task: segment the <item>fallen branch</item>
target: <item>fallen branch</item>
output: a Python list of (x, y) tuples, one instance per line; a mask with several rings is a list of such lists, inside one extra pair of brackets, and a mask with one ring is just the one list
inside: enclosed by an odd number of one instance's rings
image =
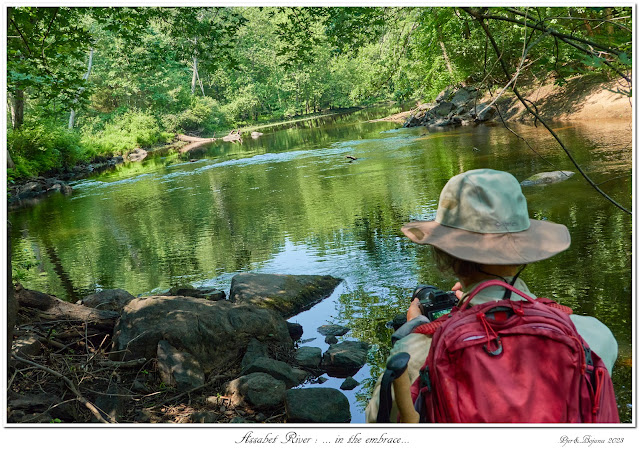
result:
[(12, 357), (18, 361), (35, 367), (57, 377), (62, 379), (67, 385), (72, 392), (76, 395), (76, 399), (81, 403), (102, 423), (114, 423), (114, 422), (105, 420), (96, 407), (83, 396), (73, 382), (69, 378), (54, 370), (29, 360), (18, 356), (14, 354)]
[(175, 137), (179, 140), (185, 142), (190, 142), (187, 145), (179, 149), (178, 151), (180, 154), (188, 152), (194, 149), (199, 147), (216, 141), (217, 139), (215, 137), (209, 138), (202, 138), (180, 134)]
[[(530, 108), (515, 86), (511, 86), (514, 93), (529, 113), (533, 115), (550, 133), (559, 144), (571, 161), (575, 167), (592, 187), (605, 198), (617, 207), (628, 214), (633, 213), (614, 200), (598, 187), (582, 169), (572, 155), (568, 149), (559, 138), (552, 128), (541, 118), (537, 112)], [(511, 78), (510, 72), (506, 66), (502, 58), (501, 52), (492, 34), (485, 23), (486, 16), (476, 12), (469, 8), (461, 8), (478, 21), (489, 40), (500, 62), (503, 71), (507, 78)]]
[(15, 297), (21, 307), (28, 307), (41, 311), (40, 315), (49, 319), (53, 319), (62, 321), (81, 322), (85, 322), (95, 327), (103, 330), (112, 331), (119, 316), (118, 312), (97, 310), (80, 305), (69, 303), (50, 295), (24, 288), (19, 284), (15, 291)]

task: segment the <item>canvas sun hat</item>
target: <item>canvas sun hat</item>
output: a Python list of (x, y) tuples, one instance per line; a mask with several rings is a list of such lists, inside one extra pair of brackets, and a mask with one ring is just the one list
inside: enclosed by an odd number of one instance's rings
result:
[(514, 176), (506, 172), (489, 169), (478, 169), (462, 173), (451, 178), (441, 192), (435, 221), (416, 221), (405, 224), (402, 228), (402, 232), (415, 243), (432, 245), (457, 258), (482, 264), (511, 265), (520, 265), (546, 259), (567, 249), (570, 245), (570, 235), (566, 226), (552, 222), (530, 219), (528, 215), (527, 204), (519, 183)]

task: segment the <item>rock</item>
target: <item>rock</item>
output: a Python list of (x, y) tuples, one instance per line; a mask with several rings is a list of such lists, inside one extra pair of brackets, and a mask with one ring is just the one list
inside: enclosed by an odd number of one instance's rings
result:
[(230, 396), (232, 404), (241, 406), (247, 404), (257, 408), (269, 408), (277, 406), (283, 402), (286, 389), (285, 382), (277, 379), (267, 373), (259, 372), (255, 372), (240, 377), (227, 383), (223, 388), (225, 395)]
[(155, 423), (157, 422), (157, 418), (153, 415), (153, 413), (145, 409), (144, 409), (137, 412), (133, 420), (137, 423)]
[(325, 343), (329, 344), (330, 345), (336, 344), (338, 343), (338, 339), (334, 336), (330, 335), (325, 338)]
[(358, 386), (360, 383), (353, 378), (351, 377), (347, 377), (344, 381), (340, 387), (340, 389), (345, 390), (351, 390)]
[(237, 416), (233, 418), (229, 423), (254, 423), (254, 422), (250, 420), (243, 417)]
[(321, 362), (322, 358), (322, 352), (321, 348), (317, 347), (301, 347), (297, 349), (295, 356), (295, 361), (302, 367), (314, 369), (318, 368)]
[(563, 181), (568, 179), (574, 175), (574, 172), (568, 171), (554, 171), (550, 172), (544, 172), (536, 174), (519, 183), (523, 186), (529, 186), (546, 185), (555, 183)]
[(455, 108), (459, 108), (465, 106), (469, 102), (474, 99), (477, 95), (477, 90), (470, 88), (465, 88), (463, 87), (458, 90), (451, 99), (451, 103), (453, 104)]
[(136, 297), (122, 289), (106, 289), (90, 295), (78, 301), (77, 303), (94, 309), (102, 310), (121, 311), (123, 307)]
[(306, 371), (301, 369), (296, 368), (292, 368), (294, 376), (298, 379), (298, 384), (302, 384), (306, 381), (310, 374)]
[(430, 113), (435, 115), (439, 117), (447, 117), (450, 112), (452, 111), (455, 106), (452, 103), (444, 101), (444, 102), (439, 103), (436, 107), (431, 110)]
[(174, 346), (190, 353), (199, 363), (205, 372), (217, 369), (225, 369), (235, 361), (237, 357), (245, 352), (251, 339), (255, 338), (264, 343), (292, 348), (293, 344), (284, 320), (276, 313), (270, 310), (249, 305), (234, 305), (229, 302), (213, 302), (202, 299), (184, 297), (152, 296), (133, 299), (124, 309), (114, 329), (113, 350), (126, 352), (115, 353), (114, 357), (122, 356), (125, 360), (145, 357), (150, 359), (155, 357), (159, 340), (166, 340)]
[(168, 295), (175, 296), (182, 296), (198, 298), (204, 298), (213, 301), (217, 301), (226, 299), (226, 295), (223, 291), (213, 288), (209, 287), (195, 288), (189, 285), (184, 286), (179, 286), (173, 287), (169, 290)]
[(447, 88), (439, 93), (435, 100), (438, 104), (449, 99), (453, 91), (453, 89), (451, 88)]
[(355, 375), (366, 362), (369, 344), (358, 341), (345, 341), (338, 344), (332, 345), (329, 348), (323, 355), (321, 366), (326, 371), (329, 376), (340, 378), (344, 378)]
[(298, 378), (293, 372), (292, 367), (282, 361), (278, 361), (267, 357), (263, 357), (257, 359), (242, 370), (241, 374), (245, 375), (258, 372), (262, 372), (270, 375), (276, 379), (282, 381), (286, 384), (286, 388), (290, 388), (299, 384)]
[(483, 103), (481, 103), (474, 107), (470, 110), (470, 114), (476, 121), (481, 122), (487, 121), (492, 119), (496, 115), (497, 111), (495, 107), (487, 105)]
[(331, 294), (335, 288), (342, 280), (330, 276), (308, 275), (290, 275), (242, 273), (234, 276), (231, 283), (230, 301), (239, 304), (251, 304), (277, 311), (286, 319), (310, 308)]
[(292, 340), (297, 341), (302, 337), (303, 333), (303, 328), (299, 323), (295, 323), (287, 322), (287, 326)]
[(190, 418), (192, 423), (217, 423), (219, 419), (219, 415), (214, 412), (210, 411), (199, 411), (191, 414)]
[(30, 358), (40, 355), (42, 352), (42, 345), (39, 340), (38, 336), (30, 333), (23, 336), (19, 336), (13, 340), (12, 345), (12, 353), (17, 354), (18, 356)]
[(145, 394), (150, 393), (150, 391), (146, 384), (142, 381), (138, 379), (137, 379), (135, 380), (134, 380), (131, 386), (131, 390), (143, 393)]
[(344, 326), (338, 325), (321, 325), (317, 330), (321, 335), (326, 336), (342, 336), (349, 332), (351, 329)]
[(255, 416), (255, 420), (259, 423), (264, 422), (267, 418), (263, 413), (259, 413)]
[(148, 153), (146, 150), (140, 148), (136, 148), (131, 152), (127, 155), (127, 159), (132, 162), (139, 162), (143, 160), (147, 157)]
[[(116, 383), (111, 383), (108, 388), (106, 394), (98, 396), (95, 402), (95, 405), (104, 419), (111, 422), (119, 422), (119, 419), (125, 411), (125, 405), (123, 401), (124, 397), (121, 395), (125, 394), (118, 386)], [(93, 418), (91, 422), (98, 422), (97, 418)]]
[(250, 365), (256, 360), (263, 357), (268, 357), (268, 346), (254, 338), (249, 342), (249, 343), (245, 354), (241, 362), (241, 368), (243, 369)]
[(185, 351), (180, 351), (164, 340), (159, 340), (157, 347), (157, 365), (161, 380), (168, 386), (177, 386), (179, 391), (185, 391), (203, 385), (205, 380), (205, 375), (197, 360), (192, 355)]
[(327, 378), (323, 376), (320, 376), (315, 379), (316, 380), (311, 381), (311, 384), (322, 384), (329, 380)]
[(251, 137), (254, 139), (256, 139), (263, 135), (263, 133), (262, 132), (258, 132), (254, 131), (252, 132), (251, 133)]
[(63, 195), (71, 195), (73, 190), (72, 191), (72, 187), (68, 185), (63, 183), (61, 186), (60, 191)]
[(287, 423), (350, 423), (351, 418), (349, 401), (344, 394), (338, 390), (331, 388), (305, 388), (303, 389), (294, 389), (286, 391), (285, 400), (285, 404), (287, 419)]

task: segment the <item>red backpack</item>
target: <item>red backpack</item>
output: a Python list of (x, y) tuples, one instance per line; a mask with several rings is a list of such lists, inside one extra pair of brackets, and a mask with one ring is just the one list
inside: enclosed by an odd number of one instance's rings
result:
[[(418, 327), (415, 332), (434, 335), (430, 350), (419, 377), (411, 387), (412, 397), (422, 422), (445, 423), (619, 423), (619, 417), (611, 378), (604, 364), (578, 333), (568, 315), (571, 310), (548, 299), (534, 299), (500, 280), (490, 280), (479, 285), (468, 297), (462, 306), (436, 321)], [(470, 301), (482, 289), (496, 285), (505, 287), (528, 301), (502, 300), (476, 305), (466, 309)]]

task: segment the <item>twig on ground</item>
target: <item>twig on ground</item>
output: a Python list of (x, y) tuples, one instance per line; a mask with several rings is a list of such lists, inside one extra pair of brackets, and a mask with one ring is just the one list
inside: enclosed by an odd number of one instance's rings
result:
[(62, 374), (54, 370), (42, 365), (16, 355), (11, 356), (18, 361), (35, 367), (57, 377), (61, 378), (67, 385), (72, 392), (76, 395), (76, 399), (81, 403), (102, 423), (114, 423), (104, 419), (96, 407), (83, 396), (73, 382), (68, 378)]

